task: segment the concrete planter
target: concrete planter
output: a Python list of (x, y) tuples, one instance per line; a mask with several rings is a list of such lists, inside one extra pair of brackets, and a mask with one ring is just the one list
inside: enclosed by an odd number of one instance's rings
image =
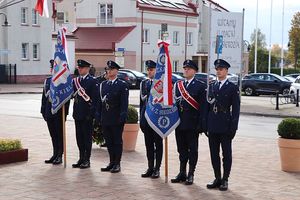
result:
[(139, 128), (139, 124), (125, 124), (122, 137), (123, 137), (123, 150), (126, 151), (135, 151), (137, 139)]
[(282, 171), (291, 172), (300, 172), (300, 140), (292, 139), (290, 139), (278, 138), (278, 144), (280, 153), (281, 163), (281, 167)]
[(0, 152), (0, 164), (7, 164), (17, 162), (28, 161), (28, 149), (22, 149), (18, 150), (5, 152)]

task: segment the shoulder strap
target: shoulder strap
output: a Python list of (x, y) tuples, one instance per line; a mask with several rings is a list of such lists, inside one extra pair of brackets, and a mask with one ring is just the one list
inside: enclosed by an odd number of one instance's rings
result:
[(199, 110), (200, 106), (198, 102), (191, 96), (185, 88), (183, 84), (183, 81), (179, 81), (178, 84), (178, 88), (181, 94), (181, 95), (185, 100), (187, 102), (194, 108), (197, 110)]

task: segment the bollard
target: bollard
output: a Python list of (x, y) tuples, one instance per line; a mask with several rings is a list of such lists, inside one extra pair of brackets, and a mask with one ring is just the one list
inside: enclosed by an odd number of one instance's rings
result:
[(279, 92), (276, 92), (276, 110), (279, 110)]
[(299, 107), (299, 89), (297, 89), (296, 96), (296, 107)]

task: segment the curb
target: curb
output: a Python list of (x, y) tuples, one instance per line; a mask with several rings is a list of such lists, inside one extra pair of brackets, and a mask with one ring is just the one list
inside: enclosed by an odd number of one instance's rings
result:
[(9, 94), (42, 94), (42, 92), (0, 92), (0, 95)]

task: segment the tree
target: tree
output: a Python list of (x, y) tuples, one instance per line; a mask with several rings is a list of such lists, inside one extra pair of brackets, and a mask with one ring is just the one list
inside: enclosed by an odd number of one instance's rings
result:
[[(258, 29), (257, 38), (257, 48), (260, 49), (266, 49), (266, 38), (265, 34), (262, 33), (260, 29)], [(250, 40), (251, 46), (255, 47), (256, 34), (256, 30), (255, 28), (252, 34), (251, 33)]]
[[(262, 33), (260, 29), (258, 29), (257, 46), (257, 72), (267, 72), (268, 70), (268, 52), (266, 46), (266, 39), (265, 34)], [(250, 41), (251, 47), (249, 55), (249, 72), (254, 72), (254, 68), (255, 52), (255, 43), (256, 29), (254, 29), (254, 30), (250, 37)], [(274, 66), (276, 60), (275, 56), (272, 55), (271, 60), (271, 66)]]
[(291, 28), (289, 32), (289, 51), (288, 56), (290, 60), (294, 62), (294, 66), (296, 70), (297, 66), (300, 66), (298, 62), (300, 58), (300, 12), (297, 12), (293, 17), (292, 21), (291, 22)]

